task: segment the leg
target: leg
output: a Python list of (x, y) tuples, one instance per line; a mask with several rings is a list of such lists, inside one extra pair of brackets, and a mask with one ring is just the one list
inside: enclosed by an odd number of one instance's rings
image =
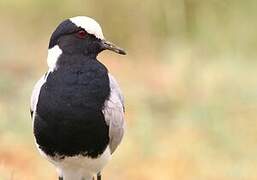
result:
[(101, 173), (100, 171), (97, 175), (97, 180), (101, 180)]

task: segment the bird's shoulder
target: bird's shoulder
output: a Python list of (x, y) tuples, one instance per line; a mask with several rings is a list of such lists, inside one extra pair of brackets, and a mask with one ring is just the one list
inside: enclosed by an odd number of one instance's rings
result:
[(37, 101), (38, 101), (38, 97), (40, 92), (40, 90), (42, 86), (46, 81), (48, 73), (47, 71), (36, 83), (34, 86), (34, 88), (33, 88), (31, 97), (30, 102), (30, 109), (31, 115), (32, 117), (34, 110), (35, 112)]

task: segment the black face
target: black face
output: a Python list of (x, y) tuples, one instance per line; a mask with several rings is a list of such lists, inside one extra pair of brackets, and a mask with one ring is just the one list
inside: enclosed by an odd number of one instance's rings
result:
[(49, 45), (49, 49), (57, 45), (61, 48), (64, 54), (78, 54), (92, 56), (90, 55), (95, 56), (103, 50), (104, 50), (103, 44), (102, 40), (101, 40), (97, 38), (93, 35), (92, 34), (88, 34), (85, 30), (79, 27), (78, 27), (74, 24), (68, 19), (61, 23), (54, 32), (51, 37)]
[(97, 39), (94, 35), (89, 34), (85, 31), (82, 29), (79, 30), (73, 33), (60, 36), (57, 42), (59, 46), (62, 50), (64, 54), (79, 54), (96, 56), (97, 54), (103, 50), (102, 46), (101, 45), (101, 40)]

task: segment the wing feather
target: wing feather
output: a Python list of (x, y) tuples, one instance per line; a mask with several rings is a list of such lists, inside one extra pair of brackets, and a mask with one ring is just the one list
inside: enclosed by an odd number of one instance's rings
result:
[(105, 116), (105, 120), (109, 128), (110, 148), (112, 153), (114, 152), (121, 141), (123, 136), (125, 127), (124, 112), (124, 99), (118, 84), (114, 78), (110, 73), (109, 75), (110, 88), (111, 90), (110, 95), (108, 100), (106, 100), (103, 110), (104, 116)]
[(39, 98), (40, 90), (42, 86), (45, 82), (46, 80), (47, 74), (46, 74), (40, 78), (35, 85), (32, 92), (31, 99), (30, 107), (31, 117), (32, 117), (34, 112), (35, 112), (37, 104), (38, 98)]

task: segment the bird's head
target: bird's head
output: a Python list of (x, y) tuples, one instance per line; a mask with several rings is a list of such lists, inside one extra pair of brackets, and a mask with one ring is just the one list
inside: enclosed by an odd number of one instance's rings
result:
[(89, 17), (83, 16), (78, 16), (63, 21), (56, 29), (53, 33), (50, 39), (48, 51), (48, 58), (47, 60), (49, 68), (53, 68), (55, 65), (58, 58), (61, 54), (75, 55), (79, 55), (95, 57), (103, 50), (110, 50), (115, 52), (119, 54), (125, 55), (126, 53), (125, 51), (112, 43), (105, 40), (102, 30), (99, 24), (93, 19)]

